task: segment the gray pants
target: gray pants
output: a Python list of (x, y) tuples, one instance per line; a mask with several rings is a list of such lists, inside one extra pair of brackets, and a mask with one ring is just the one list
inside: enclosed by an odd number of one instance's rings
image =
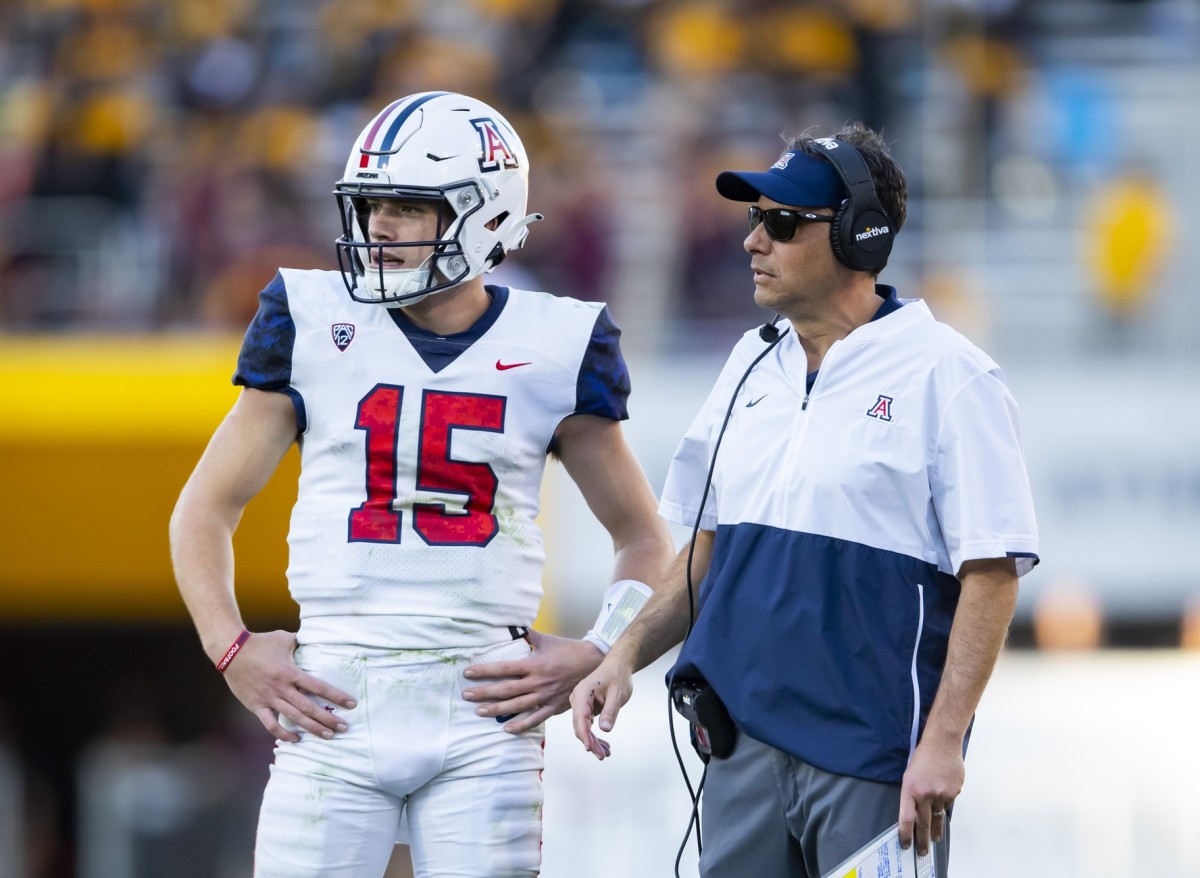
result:
[[(900, 785), (874, 782), (828, 773), (739, 732), (737, 747), (727, 760), (711, 759), (703, 795), (702, 825), (704, 842), (699, 871), (703, 878), (819, 878), (898, 821)], [(946, 817), (944, 839), (934, 846), (938, 878), (947, 878), (950, 816)]]

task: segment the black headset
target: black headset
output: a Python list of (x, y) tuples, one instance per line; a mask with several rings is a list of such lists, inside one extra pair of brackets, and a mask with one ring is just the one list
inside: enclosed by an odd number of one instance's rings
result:
[(847, 192), (847, 196), (837, 211), (830, 226), (831, 247), (837, 259), (847, 267), (857, 271), (879, 272), (887, 262), (897, 230), (882, 207), (869, 169), (860, 152), (850, 144), (834, 138), (820, 138), (810, 141), (816, 148), (815, 153), (826, 159), (835, 169)]

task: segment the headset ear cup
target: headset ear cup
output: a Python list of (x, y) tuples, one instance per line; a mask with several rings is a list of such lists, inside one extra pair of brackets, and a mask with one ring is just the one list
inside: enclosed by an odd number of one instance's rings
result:
[(846, 239), (853, 240), (852, 233), (848, 227), (852, 218), (849, 214), (850, 199), (844, 199), (834, 216), (834, 220), (830, 225), (830, 242), (832, 251), (839, 262), (851, 269), (857, 269), (845, 249), (845, 243)]
[(851, 144), (835, 139), (826, 138), (811, 141), (822, 148), (816, 154), (825, 158), (834, 168), (847, 192), (830, 225), (830, 237), (831, 249), (840, 263), (852, 270), (877, 273), (886, 265), (895, 233), (887, 215), (880, 203), (870, 171), (864, 159)]

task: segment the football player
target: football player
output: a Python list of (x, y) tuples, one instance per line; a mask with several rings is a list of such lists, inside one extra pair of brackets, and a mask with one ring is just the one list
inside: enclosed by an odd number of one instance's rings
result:
[[(597, 666), (674, 552), (649, 484), (621, 434), (630, 384), (615, 325), (603, 304), (485, 284), (483, 276), (523, 243), (538, 214), (526, 214), (529, 161), (518, 134), (494, 108), (461, 94), (431, 92), (406, 96), (383, 109), (360, 133), (335, 192), (344, 232), (336, 243), (340, 272), (281, 269), (260, 296), (259, 310), (245, 336), (234, 379), (243, 389), (181, 493), (170, 527), (177, 582), (205, 649), (238, 699), (279, 739), (256, 835), (255, 875), (263, 878), (382, 876), (398, 835), (410, 841), (416, 876), (532, 876), (540, 867), (543, 720), (564, 709), (573, 685)], [(559, 458), (615, 544), (613, 580), (594, 630), (578, 641), (531, 631), (542, 593), (543, 542), (536, 520), (544, 465), (551, 454)], [(299, 631), (247, 632), (235, 599), (232, 536), (246, 503), (264, 486), (293, 442), (301, 449), (301, 475), (289, 532), (288, 588), (301, 609)]]

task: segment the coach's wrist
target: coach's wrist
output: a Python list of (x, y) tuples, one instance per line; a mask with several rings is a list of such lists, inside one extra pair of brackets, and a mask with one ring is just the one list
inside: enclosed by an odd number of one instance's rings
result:
[(966, 734), (965, 725), (961, 732), (940, 722), (930, 721), (923, 730), (919, 744), (923, 744), (929, 748), (945, 750), (954, 750), (961, 751), (963, 741)]

